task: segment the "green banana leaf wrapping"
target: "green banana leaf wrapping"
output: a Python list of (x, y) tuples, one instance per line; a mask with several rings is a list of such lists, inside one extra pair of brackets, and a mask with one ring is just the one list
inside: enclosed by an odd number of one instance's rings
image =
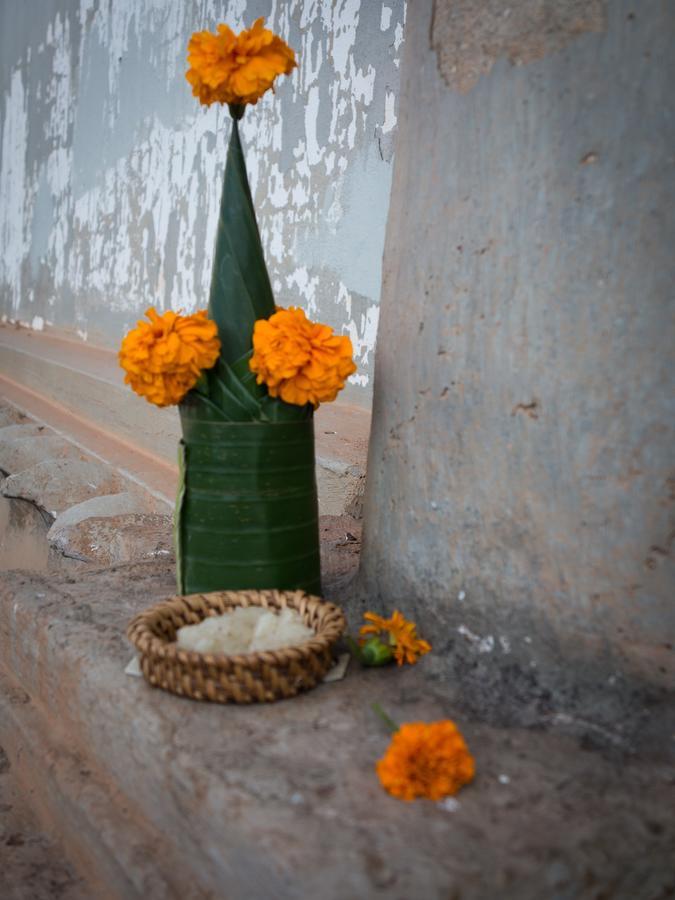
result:
[(252, 348), (253, 327), (256, 320), (269, 317), (275, 310), (274, 299), (265, 263), (240, 140), (237, 120), (233, 119), (222, 192), (209, 301), (209, 316), (218, 326), (221, 343), (221, 359), (228, 363), (236, 362)]
[(312, 419), (287, 423), (221, 423), (201, 419), (199, 404), (181, 404), (185, 467), (185, 487), (179, 519), (181, 593), (189, 593), (225, 589), (267, 588), (300, 589), (315, 594), (320, 593), (320, 567), (318, 537), (318, 513)]
[(254, 321), (271, 316), (275, 309), (248, 182), (236, 119), (233, 120), (220, 209), (208, 313), (218, 326), (221, 343), (220, 359), (179, 406), (183, 435), (180, 450), (180, 485), (176, 507), (175, 528), (178, 590), (184, 594), (225, 589), (298, 589), (320, 594), (319, 538), (312, 407), (293, 406), (271, 397), (249, 369)]

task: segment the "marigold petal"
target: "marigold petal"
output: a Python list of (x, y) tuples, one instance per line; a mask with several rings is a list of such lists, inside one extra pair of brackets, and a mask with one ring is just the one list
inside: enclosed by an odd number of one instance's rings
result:
[(264, 18), (258, 18), (251, 28), (235, 35), (227, 25), (219, 24), (215, 34), (205, 31), (193, 33), (188, 45), (188, 69), (186, 77), (192, 88), (194, 94), (202, 104), (209, 105), (214, 102), (233, 104), (254, 104), (267, 90), (271, 89), (277, 76), (283, 74), (290, 74), (297, 65), (294, 51), (279, 37), (264, 27)]
[[(278, 309), (269, 319), (255, 322), (253, 338), (254, 352), (249, 364), (251, 369), (257, 376), (257, 382), (267, 384), (270, 396), (278, 396), (287, 403), (302, 405), (310, 403), (316, 407), (322, 402), (332, 401), (343, 387), (347, 377), (357, 369), (351, 358), (351, 344), (349, 337), (334, 335), (330, 327), (311, 323), (300, 308)], [(340, 359), (346, 352), (350, 354), (349, 360)]]
[(149, 323), (142, 320), (124, 337), (119, 353), (119, 362), (125, 373), (125, 381), (137, 393), (158, 406), (172, 405), (180, 402), (188, 391), (196, 384), (203, 370), (211, 368), (219, 358), (220, 346), (216, 324), (207, 318), (206, 310), (190, 316), (180, 316), (170, 310), (160, 316), (152, 306), (146, 312)]
[(376, 765), (377, 774), (383, 786), (390, 794), (405, 800), (411, 800), (420, 797), (436, 800), (455, 793), (474, 778), (475, 763), (461, 734), (454, 723), (449, 720), (431, 723), (406, 723), (393, 735), (391, 743), (384, 756)]

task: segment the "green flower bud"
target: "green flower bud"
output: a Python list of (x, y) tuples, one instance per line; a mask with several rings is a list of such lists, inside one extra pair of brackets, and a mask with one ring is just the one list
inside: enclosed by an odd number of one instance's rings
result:
[(364, 666), (375, 667), (382, 666), (392, 662), (394, 658), (393, 651), (391, 646), (382, 642), (378, 637), (372, 637), (365, 642), (360, 648), (359, 656), (361, 661)]

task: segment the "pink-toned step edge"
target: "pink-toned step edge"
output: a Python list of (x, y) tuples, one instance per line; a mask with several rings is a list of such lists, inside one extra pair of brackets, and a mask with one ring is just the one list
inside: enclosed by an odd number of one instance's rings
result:
[[(123, 387), (123, 373), (119, 366), (116, 353), (112, 350), (91, 345), (49, 332), (42, 333), (7, 325), (0, 325), (0, 345), (29, 355), (96, 379), (106, 381), (118, 388)], [(336, 403), (324, 404), (316, 411), (315, 424), (317, 456), (335, 460), (348, 466), (353, 465), (365, 471), (371, 417), (369, 409), (338, 401)], [(58, 406), (57, 402), (40, 395), (47, 402)], [(77, 418), (76, 413), (63, 409)]]
[[(42, 361), (111, 385), (115, 391), (124, 390), (123, 374), (114, 351), (82, 342), (51, 332), (36, 332), (26, 328), (0, 324), (0, 346)], [(177, 472), (175, 465), (163, 457), (117, 436), (86, 417), (78, 416), (77, 411), (61, 405), (50, 390), (37, 392), (35, 383), (29, 387), (13, 379), (10, 371), (5, 370), (0, 379), (11, 384), (16, 391), (24, 391), (23, 399), (15, 401), (30, 413), (68, 435), (69, 419), (74, 425), (79, 422), (88, 435), (99, 435), (106, 446), (110, 440), (124, 450), (120, 464), (134, 474), (137, 468), (131, 457), (124, 463), (125, 454), (138, 454), (146, 461), (138, 470), (145, 473), (149, 460), (151, 467), (162, 466), (164, 470), (147, 481), (149, 487), (174, 497)], [(345, 469), (353, 468), (361, 475), (365, 474), (371, 419), (370, 410), (339, 401), (320, 406), (315, 416), (316, 453), (320, 465)], [(54, 424), (41, 414), (37, 406), (41, 403), (54, 410)], [(73, 439), (86, 443), (73, 429)], [(92, 446), (91, 449), (105, 458), (105, 453)], [(69, 417), (62, 420), (63, 427), (58, 425), (59, 417)]]
[(90, 421), (76, 415), (71, 411), (27, 387), (21, 385), (4, 375), (0, 375), (0, 394), (21, 411), (52, 429), (65, 439), (74, 443), (84, 451), (98, 458), (146, 489), (154, 496), (171, 505), (174, 501), (178, 479), (178, 469), (161, 458), (130, 444), (113, 434), (94, 426)]
[(25, 327), (7, 324), (0, 324), (0, 344), (19, 351), (37, 355), (47, 361), (59, 364), (91, 376), (119, 385), (123, 384), (124, 374), (119, 365), (116, 352), (108, 348), (98, 346), (52, 330), (39, 332)]
[[(116, 468), (127, 471), (153, 491), (172, 502), (176, 492), (178, 469), (161, 457), (150, 453), (96, 426), (89, 420), (79, 416), (54, 401), (0, 373), (0, 394), (26, 414), (49, 426), (68, 439), (97, 455)], [(368, 411), (344, 404), (325, 404), (316, 411), (315, 420), (316, 452), (320, 459), (335, 460), (365, 472), (371, 416)]]

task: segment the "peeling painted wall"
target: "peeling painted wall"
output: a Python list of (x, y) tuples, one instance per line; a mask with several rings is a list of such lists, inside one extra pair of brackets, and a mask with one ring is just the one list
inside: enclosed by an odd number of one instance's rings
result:
[(204, 0), (25, 0), (0, 7), (0, 316), (39, 329), (51, 326), (112, 348), (148, 305), (190, 311), (206, 305), (219, 197), (229, 126), (227, 110), (199, 107), (184, 79), (186, 46), (191, 32), (225, 21), (237, 30), (260, 16), (298, 52), (299, 68), (246, 114), (242, 130), (251, 182), (273, 285), (280, 305), (297, 304), (352, 338), (359, 368), (343, 396), (354, 403), (369, 404), (373, 348), (377, 329), (382, 253), (389, 198), (405, 5), (401, 0)]

